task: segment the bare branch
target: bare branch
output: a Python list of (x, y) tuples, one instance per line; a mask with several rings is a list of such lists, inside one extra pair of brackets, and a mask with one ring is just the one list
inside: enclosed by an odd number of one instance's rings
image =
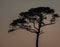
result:
[(43, 27), (49, 25), (56, 24), (54, 23), (50, 23), (40, 26)]

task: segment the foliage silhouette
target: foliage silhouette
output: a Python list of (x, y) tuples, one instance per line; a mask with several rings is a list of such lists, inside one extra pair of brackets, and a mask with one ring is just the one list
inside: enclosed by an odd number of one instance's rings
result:
[[(25, 29), (30, 32), (33, 33), (35, 33), (37, 35), (36, 38), (36, 47), (38, 47), (38, 43), (39, 37), (40, 34), (45, 33), (41, 31), (41, 27), (48, 26), (46, 25), (51, 25), (56, 23), (55, 20), (56, 22), (56, 18), (60, 17), (59, 16), (58, 14), (55, 14), (55, 10), (50, 8), (51, 7), (38, 7), (36, 8), (32, 8), (27, 11), (28, 12), (23, 12), (19, 13), (19, 18), (15, 20), (13, 20), (13, 22), (9, 25), (12, 26), (12, 27), (13, 28), (8, 31), (9, 33), (21, 28)], [(52, 18), (51, 18), (49, 22), (51, 23), (46, 23), (43, 21), (47, 19), (47, 16), (45, 15), (50, 14)], [(34, 28), (33, 30), (30, 24), (30, 23), (34, 24), (32, 25)], [(36, 26), (36, 22), (38, 25), (39, 26)], [(15, 28), (18, 26), (20, 28)]]

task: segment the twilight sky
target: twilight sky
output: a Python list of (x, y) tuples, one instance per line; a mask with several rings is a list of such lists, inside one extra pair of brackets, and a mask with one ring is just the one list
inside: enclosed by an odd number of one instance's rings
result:
[[(58, 13), (60, 16), (60, 0), (0, 0), (0, 47), (35, 47), (36, 34), (28, 32), (28, 31), (20, 29), (15, 31), (15, 32), (8, 34), (9, 27), (9, 23), (11, 23), (13, 19), (16, 19), (17, 18), (19, 13), (23, 11), (26, 11), (31, 8), (39, 7), (43, 6), (47, 6), (51, 8), (54, 8), (57, 14)], [(60, 47), (60, 20), (59, 22), (60, 18), (59, 17), (56, 21), (57, 23), (53, 25), (50, 25), (46, 27), (44, 27), (42, 31), (46, 33), (40, 35), (39, 42), (39, 47)]]

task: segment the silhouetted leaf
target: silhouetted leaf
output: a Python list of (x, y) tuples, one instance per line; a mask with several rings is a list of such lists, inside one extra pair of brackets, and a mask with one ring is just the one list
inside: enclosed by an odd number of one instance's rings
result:
[(15, 31), (15, 29), (11, 29), (7, 32), (9, 33)]
[(53, 14), (55, 15), (53, 16), (58, 18), (60, 16), (57, 14)]

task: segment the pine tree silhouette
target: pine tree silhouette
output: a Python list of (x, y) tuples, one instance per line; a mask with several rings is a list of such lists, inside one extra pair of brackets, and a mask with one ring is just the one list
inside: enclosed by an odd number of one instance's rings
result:
[[(15, 21), (14, 19), (13, 22), (9, 25), (12, 26), (12, 27), (13, 28), (8, 31), (9, 33), (14, 31), (18, 29), (15, 27), (19, 26), (19, 28), (22, 28), (27, 30), (28, 31), (36, 34), (36, 47), (38, 47), (39, 37), (39, 36), (41, 33), (41, 27), (48, 26), (46, 25), (51, 25), (57, 23), (55, 21), (57, 20), (55, 19), (59, 17), (59, 15), (55, 13), (55, 10), (50, 8), (51, 7), (39, 7), (35, 8), (32, 8), (27, 11), (28, 12), (23, 12), (19, 13), (19, 19), (18, 17)], [(44, 21), (42, 21), (47, 19), (47, 15), (46, 17), (47, 14), (51, 14), (51, 18), (52, 17), (49, 22), (51, 23), (44, 23)], [(31, 28), (31, 24), (30, 26), (29, 23), (33, 23), (33, 25), (34, 29)], [(38, 23), (38, 27), (36, 27), (36, 23)], [(42, 33), (43, 33), (43, 32), (42, 31)]]

